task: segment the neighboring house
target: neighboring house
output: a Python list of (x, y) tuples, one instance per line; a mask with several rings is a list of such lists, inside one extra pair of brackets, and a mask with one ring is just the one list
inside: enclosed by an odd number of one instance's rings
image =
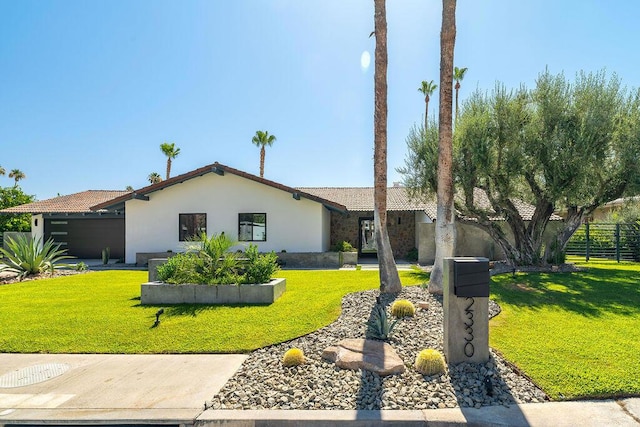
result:
[(128, 193), (127, 191), (112, 191), (91, 190), (78, 193), (30, 203), (1, 210), (1, 214), (21, 214), (28, 213), (32, 215), (31, 225), (33, 238), (42, 238), (44, 242), (50, 238), (67, 250), (69, 254), (82, 258), (100, 258), (102, 249), (109, 247), (112, 259), (124, 258), (125, 243), (124, 232), (125, 220), (122, 212), (92, 211), (91, 207), (99, 203), (119, 197)]
[[(375, 256), (376, 248), (373, 220), (374, 201), (372, 188), (298, 188), (290, 187), (217, 163), (195, 170), (131, 192), (88, 191), (5, 209), (1, 213), (32, 213), (32, 235), (51, 238), (69, 249), (69, 254), (83, 258), (99, 258), (103, 248), (109, 246), (113, 258), (124, 258), (126, 263), (136, 263), (136, 254), (150, 254), (169, 251), (183, 251), (187, 239), (199, 233), (224, 233), (241, 244), (255, 243), (261, 251), (286, 251), (290, 253), (313, 253), (329, 251), (333, 245), (346, 241), (358, 249), (360, 257)], [(431, 263), (435, 255), (435, 231), (436, 203), (412, 200), (404, 187), (395, 186), (388, 189), (387, 226), (394, 257), (402, 259), (416, 247), (421, 263)], [(471, 225), (458, 224), (458, 239), (456, 255), (483, 256), (497, 259), (502, 256), (485, 232)], [(520, 202), (517, 206), (525, 221), (530, 219), (534, 207)]]
[(600, 222), (611, 221), (611, 215), (615, 212), (620, 210), (624, 207), (630, 205), (636, 204), (640, 204), (640, 196), (631, 196), (633, 197), (620, 198), (616, 199), (596, 208), (594, 211), (587, 219), (588, 222)]

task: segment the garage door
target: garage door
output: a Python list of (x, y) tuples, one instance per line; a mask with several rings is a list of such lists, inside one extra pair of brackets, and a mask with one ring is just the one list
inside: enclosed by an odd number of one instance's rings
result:
[(85, 259), (100, 259), (103, 248), (109, 247), (112, 260), (124, 258), (125, 236), (125, 223), (124, 218), (103, 218), (97, 219), (93, 218), (79, 219), (52, 219), (45, 219), (45, 240), (51, 238), (63, 248), (67, 249), (69, 255)]

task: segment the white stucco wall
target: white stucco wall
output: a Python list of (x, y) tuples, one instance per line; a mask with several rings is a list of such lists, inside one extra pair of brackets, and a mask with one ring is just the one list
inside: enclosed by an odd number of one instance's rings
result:
[(419, 224), (424, 223), (431, 223), (433, 222), (427, 215), (424, 211), (416, 211), (415, 214), (415, 248), (419, 248), (420, 242), (420, 228)]
[(330, 235), (330, 216), (322, 204), (307, 199), (295, 200), (290, 193), (244, 178), (228, 173), (223, 176), (209, 173), (149, 194), (150, 201), (132, 200), (126, 202), (126, 263), (134, 263), (136, 252), (162, 252), (167, 250), (184, 251), (184, 242), (179, 242), (178, 217), (180, 213), (207, 213), (207, 234), (224, 233), (237, 241), (238, 235), (238, 213), (267, 213), (267, 240), (263, 242), (251, 242), (257, 245), (260, 251), (317, 252), (328, 250)]
[(44, 219), (42, 214), (32, 215), (31, 222), (31, 233), (32, 239), (36, 240), (37, 238), (41, 239), (41, 244), (45, 243), (44, 242)]

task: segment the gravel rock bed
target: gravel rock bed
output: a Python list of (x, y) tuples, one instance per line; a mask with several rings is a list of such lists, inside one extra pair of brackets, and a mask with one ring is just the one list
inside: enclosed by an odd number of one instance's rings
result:
[[(53, 274), (49, 273), (39, 273), (34, 275), (30, 275), (25, 277), (21, 281), (25, 282), (29, 281), (45, 279), (56, 277), (67, 276), (79, 274), (84, 274), (90, 271), (80, 271), (65, 269), (54, 270)], [(0, 285), (21, 282), (17, 278), (17, 273), (11, 273), (2, 271), (4, 272), (0, 272)]]
[[(254, 351), (235, 374), (207, 406), (216, 409), (345, 409), (417, 409), (463, 407), (475, 407), (546, 401), (548, 397), (530, 381), (521, 375), (492, 350), (490, 361), (484, 364), (463, 363), (449, 368), (443, 376), (423, 376), (412, 369), (415, 356), (424, 348), (433, 348), (443, 351), (443, 321), (442, 298), (431, 295), (426, 289), (412, 287), (404, 289), (398, 297), (414, 302), (425, 301), (429, 303), (429, 309), (418, 309), (415, 317), (399, 322), (389, 342), (404, 361), (407, 368), (403, 374), (381, 377), (369, 371), (341, 369), (321, 358), (322, 351), (327, 347), (345, 338), (364, 338), (368, 318), (379, 291), (368, 291), (351, 294), (343, 297), (341, 317), (330, 325), (308, 335), (283, 343)], [(306, 357), (306, 364), (296, 367), (284, 368), (281, 362), (282, 354), (291, 347), (302, 348)], [(493, 392), (490, 397), (483, 382), (487, 375), (491, 380)], [(496, 303), (490, 301), (490, 317), (500, 312)], [(381, 296), (384, 303), (392, 302), (395, 296)]]

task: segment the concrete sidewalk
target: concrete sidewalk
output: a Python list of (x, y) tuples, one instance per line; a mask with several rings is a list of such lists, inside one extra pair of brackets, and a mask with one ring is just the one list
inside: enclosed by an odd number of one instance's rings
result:
[[(100, 355), (0, 354), (0, 425), (7, 423), (74, 423), (79, 424), (90, 423), (119, 424), (144, 423), (165, 424), (191, 424), (204, 411), (204, 405), (235, 373), (247, 356), (243, 355)], [(37, 382), (48, 377), (52, 378)]]
[(236, 426), (240, 427), (259, 426), (482, 426), (640, 426), (640, 398), (599, 401), (563, 402), (486, 407), (479, 409), (464, 408), (405, 411), (256, 411), (204, 410), (204, 406), (237, 370), (245, 359), (246, 355), (60, 355), (38, 354), (0, 354), (0, 426), (25, 424), (36, 425), (131, 425)]

